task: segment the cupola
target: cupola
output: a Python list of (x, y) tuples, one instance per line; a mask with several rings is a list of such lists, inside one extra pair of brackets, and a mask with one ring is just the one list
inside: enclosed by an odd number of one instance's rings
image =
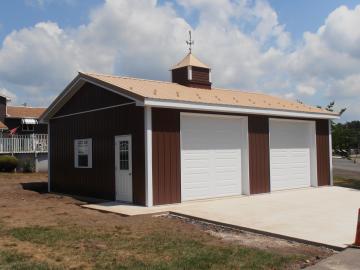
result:
[(198, 88), (211, 89), (211, 69), (192, 54), (192, 50), (191, 46), (195, 43), (191, 39), (191, 32), (189, 31), (190, 40), (186, 42), (189, 46), (189, 53), (177, 64), (173, 67), (171, 69), (172, 78), (172, 82), (180, 84), (185, 86)]

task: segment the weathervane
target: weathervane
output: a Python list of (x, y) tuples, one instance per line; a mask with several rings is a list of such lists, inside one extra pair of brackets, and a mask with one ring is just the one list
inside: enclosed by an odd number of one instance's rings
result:
[(186, 42), (187, 45), (189, 45), (189, 51), (191, 54), (192, 48), (193, 44), (194, 46), (194, 41), (192, 40), (191, 31), (191, 30), (189, 30), (189, 40), (187, 41)]

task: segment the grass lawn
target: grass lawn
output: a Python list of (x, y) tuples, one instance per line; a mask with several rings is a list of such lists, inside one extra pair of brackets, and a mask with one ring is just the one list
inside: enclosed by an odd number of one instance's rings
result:
[(0, 253), (0, 266), (7, 266), (11, 269), (67, 269), (67, 260), (71, 260), (72, 267), (80, 269), (86, 268), (105, 269), (232, 269), (236, 268), (247, 269), (281, 269), (300, 259), (301, 256), (283, 256), (269, 252), (241, 247), (237, 245), (222, 245), (204, 237), (191, 237), (185, 233), (168, 231), (162, 232), (154, 232), (149, 234), (138, 236), (121, 227), (111, 233), (91, 230), (75, 227), (63, 227), (59, 226), (49, 227), (37, 227), (25, 227), (3, 230), (2, 234), (14, 239), (13, 243), (23, 243), (34, 248), (34, 252), (38, 248), (55, 257), (47, 259), (41, 259), (23, 254), (13, 247)]
[(265, 246), (261, 248), (251, 248), (235, 242), (229, 242), (213, 236), (197, 226), (174, 219), (147, 216), (129, 217), (103, 213), (83, 208), (79, 206), (82, 202), (66, 196), (62, 196), (46, 193), (46, 175), (0, 174), (0, 269), (297, 269), (307, 260), (312, 260), (316, 257), (329, 255), (319, 254), (317, 250), (312, 247), (309, 252), (291, 253), (288, 248), (273, 250)]
[(360, 190), (360, 181), (359, 179), (355, 179), (351, 177), (338, 176), (334, 176), (334, 185), (339, 186), (355, 189), (356, 189)]

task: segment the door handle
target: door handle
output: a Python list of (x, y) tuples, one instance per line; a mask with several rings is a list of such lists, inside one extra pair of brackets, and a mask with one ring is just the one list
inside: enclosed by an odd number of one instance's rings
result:
[(131, 174), (133, 173), (129, 173), (129, 176), (133, 175)]

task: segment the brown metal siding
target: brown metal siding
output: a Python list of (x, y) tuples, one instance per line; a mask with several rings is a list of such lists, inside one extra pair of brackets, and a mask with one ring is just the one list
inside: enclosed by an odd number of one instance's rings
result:
[(209, 69), (196, 67), (192, 67), (192, 80), (201, 83), (209, 83)]
[(89, 83), (85, 83), (83, 87), (77, 91), (65, 105), (56, 113), (55, 117), (57, 116), (69, 114), (79, 112), (91, 110), (124, 103), (132, 102), (132, 101), (124, 97), (114, 93), (95, 85)]
[[(133, 187), (133, 199), (135, 204), (145, 205), (145, 167), (144, 144), (144, 111), (142, 107), (137, 107), (133, 105), (126, 106), (109, 109), (50, 120), (50, 160), (51, 182), (51, 191), (70, 194), (113, 200), (115, 199), (115, 158), (114, 137), (118, 135), (132, 134)], [(93, 142), (93, 168), (74, 168), (74, 139), (92, 138)], [(83, 99), (91, 103), (97, 103), (98, 95), (93, 95), (94, 100), (90, 99), (86, 91), (82, 91)], [(67, 112), (77, 110), (71, 106), (77, 106), (76, 102), (67, 104)], [(113, 96), (114, 100), (118, 98), (116, 94), (110, 93)], [(110, 103), (101, 102), (101, 104), (106, 106)], [(105, 93), (109, 93), (105, 90), (99, 89)]]
[(172, 81), (176, 83), (190, 87), (195, 87), (199, 88), (210, 89), (211, 88), (211, 84), (209, 81), (209, 69), (196, 67), (192, 67), (192, 81), (188, 80), (188, 74), (187, 67), (183, 67), (178, 69), (172, 70)]
[(181, 202), (181, 178), (180, 171), (181, 167), (180, 162), (180, 112), (176, 110), (160, 109), (152, 109), (152, 135), (153, 145), (152, 154), (153, 166), (153, 205), (176, 203)]
[(330, 185), (330, 165), (329, 142), (329, 129), (328, 120), (316, 120), (316, 138), (317, 158), (318, 186)]
[(188, 77), (187, 79), (188, 74), (187, 67), (183, 67), (178, 69), (172, 70), (172, 82), (177, 83), (183, 85), (187, 85), (188, 83)]
[(269, 148), (269, 118), (265, 116), (249, 116), (248, 119), (249, 160), (249, 166), (250, 194), (254, 194), (270, 192), (270, 171)]

